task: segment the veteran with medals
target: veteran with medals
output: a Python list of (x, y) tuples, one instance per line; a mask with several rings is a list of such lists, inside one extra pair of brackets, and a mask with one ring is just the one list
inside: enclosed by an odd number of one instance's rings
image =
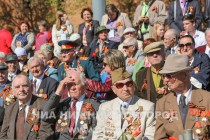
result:
[(107, 139), (112, 140), (120, 140), (131, 139), (138, 140), (144, 138), (151, 140), (155, 139), (154, 138), (155, 127), (154, 108), (154, 104), (151, 102), (140, 98), (134, 95), (135, 87), (134, 83), (131, 78), (131, 76), (128, 72), (121, 68), (115, 70), (111, 73), (112, 83), (113, 83), (112, 88), (114, 92), (118, 97), (110, 101), (101, 104), (97, 113), (97, 125), (94, 131), (93, 130), (93, 135), (92, 140), (103, 140)]
[[(75, 139), (79, 139), (90, 140), (92, 136), (92, 130), (95, 128), (96, 124), (96, 111), (98, 111), (99, 103), (92, 99), (88, 99), (85, 94), (86, 80), (84, 74), (77, 68), (72, 68), (70, 73), (68, 73), (68, 76), (61, 81), (55, 93), (51, 96), (46, 105), (44, 111), (49, 114), (56, 114), (56, 118), (52, 117), (49, 116), (49, 117), (46, 121), (55, 125), (55, 129), (56, 139), (63, 140)], [(62, 100), (61, 99), (62, 93), (61, 93), (64, 88), (67, 88), (69, 92), (69, 97)]]

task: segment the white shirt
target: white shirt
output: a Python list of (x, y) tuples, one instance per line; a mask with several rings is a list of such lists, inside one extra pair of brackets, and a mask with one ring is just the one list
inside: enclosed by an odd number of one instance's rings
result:
[[(74, 128), (76, 128), (77, 124), (80, 114), (81, 109), (84, 101), (85, 95), (84, 93), (78, 100), (76, 103), (76, 117), (75, 124)], [(73, 104), (73, 103), (72, 101), (71, 104), (71, 108)], [(73, 100), (73, 99), (72, 98), (72, 100)]]
[(172, 48), (171, 49), (171, 54), (173, 54), (173, 49), (175, 51), (174, 54), (176, 54), (176, 50), (178, 47), (178, 45), (177, 45)]
[[(31, 99), (30, 97), (29, 101), (27, 101), (25, 105), (26, 105), (25, 110), (25, 119), (26, 121), (29, 110), (32, 97), (31, 95)], [(19, 104), (19, 111), (23, 110), (22, 109), (22, 103), (19, 101), (18, 100)]]
[(33, 77), (33, 83), (35, 79), (37, 80), (36, 83), (36, 93), (37, 93), (42, 81), (44, 77), (44, 73), (38, 78)]
[[(194, 35), (193, 36), (195, 43), (195, 48), (196, 48), (200, 46), (206, 45), (206, 42), (205, 35), (202, 31), (196, 30)], [(188, 33), (184, 34), (187, 35), (187, 34)]]
[[(186, 93), (184, 93), (185, 98), (186, 97), (185, 101), (186, 105), (191, 101), (192, 91), (192, 84), (189, 89)], [(182, 94), (176, 93), (177, 97), (177, 102), (179, 106), (179, 104), (180, 98)]]
[(205, 55), (206, 53), (209, 57), (210, 59), (210, 49), (208, 45), (206, 45)]
[(24, 64), (19, 62), (19, 68), (21, 72), (23, 68), (23, 66)]

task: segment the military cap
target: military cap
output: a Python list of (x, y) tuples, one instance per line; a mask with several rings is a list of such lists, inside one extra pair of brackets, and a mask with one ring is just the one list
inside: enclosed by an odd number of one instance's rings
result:
[(18, 61), (18, 59), (17, 55), (11, 53), (11, 54), (6, 55), (5, 62), (16, 61)]
[(61, 40), (63, 41), (59, 41), (58, 44), (61, 48), (61, 50), (75, 49), (78, 45), (78, 43), (72, 41), (66, 40)]
[(111, 74), (112, 84), (116, 83), (118, 81), (124, 80), (128, 78), (131, 78), (131, 76), (127, 71), (122, 68), (119, 68), (111, 72)]
[(150, 44), (145, 47), (143, 51), (145, 52), (143, 53), (148, 53), (158, 51), (162, 49), (164, 49), (164, 44), (161, 42), (154, 42)]
[(0, 70), (7, 70), (8, 68), (6, 64), (1, 62), (0, 63)]
[(105, 30), (109, 32), (110, 31), (107, 27), (106, 29), (106, 26), (99, 26), (97, 29), (96, 35), (97, 35), (101, 32)]

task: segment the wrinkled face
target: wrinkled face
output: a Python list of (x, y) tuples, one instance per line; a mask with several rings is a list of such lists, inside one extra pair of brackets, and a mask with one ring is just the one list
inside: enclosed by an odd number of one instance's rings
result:
[(108, 35), (108, 31), (106, 30), (102, 31), (98, 34), (99, 39), (104, 40), (106, 40)]
[(0, 83), (5, 83), (7, 80), (8, 75), (8, 71), (6, 70), (0, 70)]
[(8, 70), (9, 73), (13, 73), (17, 70), (18, 62), (19, 61), (9, 61), (11, 62), (7, 62)]
[(86, 21), (91, 21), (92, 19), (91, 13), (88, 11), (84, 11), (83, 14), (83, 19)]
[(164, 52), (161, 50), (158, 51), (147, 53), (147, 56), (148, 60), (152, 66), (155, 66), (160, 64), (164, 61), (165, 57)]
[(165, 32), (165, 30), (164, 25), (160, 25), (157, 30), (157, 36), (159, 37), (163, 37)]
[(36, 78), (38, 78), (43, 74), (44, 70), (44, 66), (41, 65), (38, 60), (35, 59), (31, 61), (29, 65), (29, 70), (32, 75)]
[(186, 32), (190, 32), (195, 30), (195, 23), (190, 21), (191, 20), (184, 20), (183, 23), (184, 29)]
[(110, 67), (107, 63), (107, 59), (105, 58), (104, 57), (103, 64), (104, 71), (108, 73), (109, 74), (111, 74), (112, 71)]
[(208, 45), (210, 48), (210, 30), (206, 31), (206, 33), (205, 38)]
[(132, 46), (123, 46), (123, 48), (127, 56), (129, 56), (129, 57), (133, 55), (133, 54), (136, 49), (134, 45), (130, 45)]
[(45, 68), (47, 66), (48, 58), (43, 55), (44, 54), (39, 54), (37, 57), (41, 59), (42, 59), (42, 60), (44, 63)]
[(167, 85), (170, 90), (175, 91), (175, 92), (180, 90), (184, 86), (184, 82), (185, 83), (187, 78), (186, 78), (185, 74), (187, 73), (183, 72), (177, 72), (175, 73), (165, 74), (162, 76), (164, 81)]
[(26, 77), (22, 76), (24, 77), (19, 78), (15, 78), (13, 81), (12, 86), (13, 95), (18, 99), (21, 101), (24, 101), (22, 100), (26, 101), (30, 98), (32, 93), (32, 89), (31, 85)]
[(117, 13), (115, 12), (111, 13), (108, 13), (108, 18), (112, 21), (117, 17)]
[(69, 91), (70, 95), (72, 98), (79, 99), (84, 93), (85, 89), (85, 85), (83, 85), (81, 79), (80, 80), (80, 75), (78, 73), (75, 73), (71, 74), (71, 76), (74, 81), (75, 82), (73, 82), (68, 85), (67, 84)]
[(175, 43), (175, 38), (173, 38), (170, 34), (166, 33), (165, 32), (164, 39), (164, 45), (166, 48), (171, 47), (173, 47), (174, 41)]
[(129, 33), (125, 33), (124, 36), (125, 39), (129, 37), (135, 37), (135, 32), (127, 32)]
[(193, 54), (195, 48), (193, 43), (191, 39), (191, 38), (186, 37), (181, 39), (180, 40), (180, 45), (179, 43), (180, 52), (181, 54), (185, 54), (186, 55), (190, 57), (188, 58), (192, 58)]
[(28, 32), (28, 28), (27, 24), (23, 23), (24, 24), (21, 24), (20, 28), (22, 33), (24, 34), (24, 33)]
[(135, 88), (134, 84), (132, 80), (128, 78), (129, 79), (122, 80), (115, 83), (114, 84), (112, 87), (113, 92), (123, 101), (126, 101), (132, 97), (134, 93)]
[(38, 26), (40, 32), (45, 32), (47, 30), (46, 27), (45, 27), (41, 25)]
[(72, 50), (62, 50), (61, 53), (62, 58), (62, 62), (66, 62), (73, 61), (73, 60), (75, 56), (75, 49), (70, 49)]

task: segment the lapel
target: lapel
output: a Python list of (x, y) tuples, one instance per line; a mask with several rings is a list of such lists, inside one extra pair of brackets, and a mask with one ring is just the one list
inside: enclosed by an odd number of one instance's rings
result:
[(194, 60), (192, 64), (193, 68), (199, 65), (202, 61), (202, 58), (201, 60), (200, 56), (196, 50), (194, 53)]
[[(203, 98), (202, 94), (198, 92), (195, 91), (197, 90), (192, 90), (192, 93), (191, 102), (195, 104), (195, 105), (202, 106), (203, 104), (202, 105)], [(186, 129), (190, 129), (193, 128), (194, 125), (196, 121), (196, 119), (192, 119), (192, 117), (189, 112), (190, 110), (190, 109), (189, 107), (188, 113), (186, 119), (185, 127)]]
[(10, 132), (11, 136), (11, 139), (14, 139), (15, 137), (15, 135), (16, 131), (15, 133), (16, 125), (16, 121), (18, 113), (19, 105), (17, 100), (14, 106), (14, 108), (11, 114), (11, 116), (10, 125), (9, 125), (11, 133)]
[[(139, 108), (138, 104), (135, 103), (137, 102), (139, 98), (135, 96), (133, 96), (133, 97), (130, 104), (128, 108), (128, 112), (133, 116), (133, 120), (135, 120), (137, 118), (138, 114), (138, 113), (135, 112), (139, 109), (138, 106)], [(130, 124), (129, 125), (126, 119), (123, 124), (122, 131), (123, 133), (125, 130)]]
[[(28, 124), (26, 121), (25, 123), (25, 134), (26, 138), (27, 138), (32, 128), (33, 124)], [(30, 104), (29, 111), (28, 111), (29, 113), (30, 109), (35, 108), (37, 108), (37, 105), (36, 98), (33, 94), (32, 97)]]
[(166, 100), (165, 104), (166, 110), (171, 110), (176, 111), (177, 117), (178, 118), (173, 119), (174, 123), (172, 124), (177, 125), (173, 127), (177, 127), (180, 132), (184, 132), (182, 131), (184, 130), (181, 117), (178, 105), (177, 100), (176, 94), (172, 92), (170, 92), (169, 95), (168, 100)]
[[(44, 76), (42, 80), (38, 90), (37, 92), (38, 94), (40, 89), (45, 89), (47, 82), (46, 78), (48, 77), (45, 75)], [(45, 90), (44, 92), (46, 92)]]

